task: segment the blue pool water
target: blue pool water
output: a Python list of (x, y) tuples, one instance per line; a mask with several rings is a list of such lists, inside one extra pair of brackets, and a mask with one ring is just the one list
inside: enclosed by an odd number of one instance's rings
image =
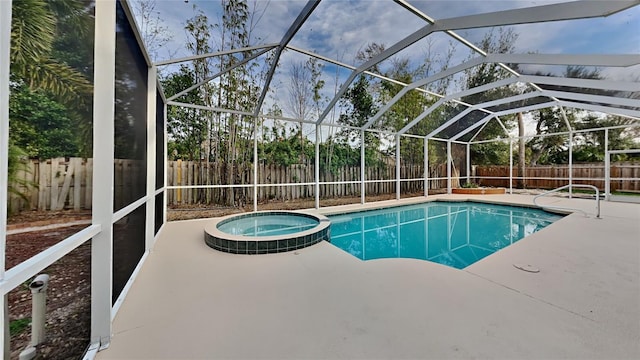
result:
[(349, 253), (363, 260), (383, 258), (411, 258), (427, 260), (461, 269), (559, 220), (562, 216), (536, 209), (469, 202), (431, 202), (421, 204), (330, 216), (331, 224), (331, 243)]
[(311, 229), (319, 224), (318, 220), (314, 218), (306, 216), (293, 214), (282, 214), (273, 213), (269, 214), (251, 214), (234, 218), (230, 220), (218, 224), (218, 229), (228, 234), (248, 236), (269, 236), (290, 234), (300, 232)]

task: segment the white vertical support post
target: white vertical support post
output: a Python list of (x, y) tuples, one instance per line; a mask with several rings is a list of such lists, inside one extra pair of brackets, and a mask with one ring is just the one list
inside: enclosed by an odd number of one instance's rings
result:
[(145, 250), (150, 251), (153, 246), (155, 238), (154, 229), (155, 231), (155, 187), (156, 165), (156, 141), (158, 141), (156, 134), (156, 102), (157, 92), (156, 88), (157, 80), (157, 66), (152, 66), (148, 69), (147, 92), (147, 181), (146, 202), (145, 241)]
[[(8, 168), (9, 96), (10, 60), (11, 26), (12, 0), (7, 1), (0, 1), (0, 281), (4, 280), (5, 273), (6, 229), (7, 222), (8, 190)], [(3, 359), (9, 359), (10, 353), (10, 340), (8, 310), (8, 295), (2, 293), (1, 329), (3, 344)]]
[(114, 154), (114, 129), (116, 22), (116, 3), (112, 1), (96, 1), (95, 6), (94, 93), (93, 112), (93, 155), (95, 166), (93, 167), (92, 224), (101, 225), (101, 232), (92, 239), (91, 310), (91, 344), (99, 344), (100, 349), (108, 348), (110, 342), (111, 328), (112, 288), (112, 263), (113, 229), (112, 225), (114, 176), (113, 168)]
[(314, 186), (315, 208), (318, 209), (320, 208), (320, 201), (319, 203), (320, 195), (319, 181), (320, 167), (320, 153), (319, 148), (321, 136), (321, 128), (320, 124), (316, 124), (315, 148), (314, 176), (314, 182), (315, 182)]
[(452, 172), (452, 166), (451, 145), (451, 141), (447, 141), (447, 194), (452, 194), (452, 178), (451, 180)]
[(424, 142), (424, 160), (423, 158), (424, 164), (424, 196), (427, 197), (428, 195), (429, 178), (428, 159), (428, 138), (425, 137)]
[(513, 139), (509, 138), (509, 150), (510, 148), (509, 155), (509, 194), (513, 194)]
[(605, 200), (609, 201), (611, 189), (610, 188), (610, 155), (608, 145), (609, 147), (609, 141), (608, 139), (609, 133), (608, 129), (605, 129), (604, 141), (605, 153), (605, 165), (604, 163), (605, 169)]
[(365, 197), (365, 131), (361, 129), (361, 162), (360, 166), (361, 174), (361, 204), (364, 204), (366, 200)]
[(467, 143), (466, 146), (466, 179), (468, 185), (470, 182), (471, 163), (470, 158), (470, 143)]
[(572, 154), (573, 144), (573, 133), (570, 129), (569, 134), (569, 146), (568, 153), (569, 151), (568, 158), (569, 182), (569, 197), (571, 200), (572, 196), (572, 192), (573, 174), (573, 158)]
[(254, 122), (253, 143), (253, 160), (254, 158), (253, 165), (253, 210), (255, 213), (258, 209), (257, 205), (258, 203), (258, 166), (259, 162), (258, 155), (258, 115), (253, 117)]
[(400, 200), (401, 196), (401, 188), (400, 190), (401, 185), (400, 176), (401, 178), (400, 169), (401, 171), (400, 164), (400, 135), (396, 133), (396, 200)]
[(167, 199), (168, 199), (166, 185), (167, 187), (168, 173), (168, 143), (167, 120), (167, 105), (165, 102), (163, 109), (163, 130), (164, 152), (163, 156), (164, 160), (164, 169), (163, 192), (163, 205), (164, 203), (163, 212), (163, 224), (166, 224), (167, 220), (167, 210), (168, 206)]

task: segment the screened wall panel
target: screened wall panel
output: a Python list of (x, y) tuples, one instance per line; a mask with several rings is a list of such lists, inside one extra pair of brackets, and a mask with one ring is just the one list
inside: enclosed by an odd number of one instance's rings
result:
[(145, 58), (126, 15), (121, 3), (119, 1), (116, 6), (117, 11), (116, 28), (116, 66), (115, 89), (115, 120), (114, 209), (116, 211), (144, 196), (146, 188), (146, 140), (147, 86), (148, 69)]
[(157, 234), (164, 222), (164, 195), (165, 194), (161, 193), (155, 196), (154, 223), (154, 234)]
[(446, 142), (437, 140), (429, 139), (428, 142), (428, 149), (429, 187), (429, 193), (438, 193), (444, 191), (441, 189), (446, 189), (447, 185), (447, 147)]
[(401, 137), (401, 142), (400, 151), (401, 155), (400, 164), (401, 192), (401, 197), (410, 197), (424, 194), (424, 180), (415, 180), (424, 178), (424, 139), (411, 137)]
[(145, 220), (146, 212), (145, 205), (142, 205), (128, 215), (113, 224), (113, 273), (112, 304), (117, 299), (143, 255), (145, 250)]

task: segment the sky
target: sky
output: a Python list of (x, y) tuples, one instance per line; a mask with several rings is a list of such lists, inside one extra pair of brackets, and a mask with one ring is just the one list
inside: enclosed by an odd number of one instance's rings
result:
[[(390, 0), (323, 0), (304, 24), (290, 44), (354, 66), (359, 65), (354, 55), (372, 41), (388, 47), (427, 24), (426, 22)], [(501, 30), (511, 29), (519, 35), (514, 45), (516, 53), (536, 52), (557, 54), (640, 54), (640, 6), (636, 6), (623, 12), (602, 18), (511, 26)], [(184, 45), (188, 40), (184, 28), (186, 20), (195, 15), (194, 6), (206, 13), (212, 23), (221, 22), (220, 1), (185, 0), (156, 0), (156, 10), (164, 25), (174, 35), (172, 40), (166, 47), (177, 57), (189, 55)], [(557, 3), (562, 1), (529, 0), (525, 1), (441, 0), (409, 0), (410, 4), (435, 20), (481, 13)], [(253, 33), (260, 37), (253, 40), (254, 44), (278, 43), (307, 1), (263, 0), (249, 0), (250, 7), (261, 17)], [(444, 33), (434, 33), (399, 53), (396, 57), (407, 58), (415, 64), (423, 63), (429, 53), (432, 59), (442, 59), (450, 47), (452, 38)], [(286, 94), (288, 64), (294, 61), (307, 60), (306, 56), (290, 51), (283, 55), (280, 67), (272, 85), (272, 101), (282, 101)], [(325, 68), (325, 91), (327, 96), (331, 96), (336, 86), (344, 82), (351, 70), (339, 69), (336, 83), (336, 67), (328, 64)], [(640, 66), (628, 69), (606, 68), (599, 69), (607, 78), (618, 80), (640, 79)], [(501, 29), (486, 29), (457, 30), (457, 34), (477, 45), (487, 32)], [(458, 45), (450, 62), (450, 67), (463, 62), (476, 54), (463, 45)], [(527, 71), (558, 72), (560, 67), (530, 67)], [(160, 51), (158, 60), (164, 60), (169, 52)], [(384, 69), (393, 60), (388, 60), (380, 65)], [(136, 1), (132, 0), (134, 8)]]

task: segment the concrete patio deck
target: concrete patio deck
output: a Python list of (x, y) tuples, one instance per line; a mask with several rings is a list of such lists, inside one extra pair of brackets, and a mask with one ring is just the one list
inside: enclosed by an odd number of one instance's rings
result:
[[(587, 218), (578, 213), (572, 214), (544, 229), (462, 270), (420, 260), (392, 259), (361, 261), (325, 242), (294, 252), (253, 256), (222, 253), (207, 247), (203, 240), (204, 219), (168, 223), (146, 261), (115, 318), (111, 346), (97, 355), (97, 359), (251, 359), (260, 358), (283, 359), (319, 358), (340, 359), (545, 358), (640, 358), (640, 204), (602, 202), (602, 219)], [(515, 204), (532, 204), (532, 196), (516, 195), (466, 196), (440, 195), (428, 199), (476, 199)], [(547, 198), (543, 203), (594, 210), (594, 200)], [(513, 263), (532, 264), (540, 269), (540, 273), (529, 273), (514, 268)], [(321, 213), (340, 211), (335, 208), (322, 208)], [(400, 200), (408, 203), (425, 199)]]

